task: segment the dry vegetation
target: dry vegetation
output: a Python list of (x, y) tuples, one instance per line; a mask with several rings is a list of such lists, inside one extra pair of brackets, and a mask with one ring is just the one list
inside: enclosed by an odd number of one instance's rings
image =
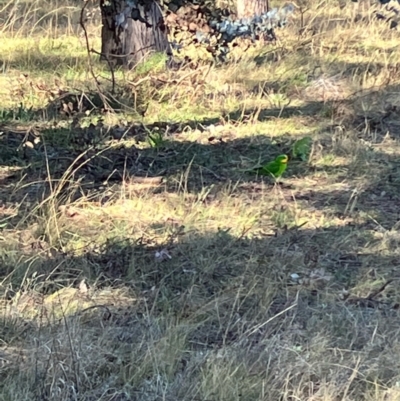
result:
[[(101, 100), (89, 71), (85, 41), (78, 23), (80, 3), (37, 1), (1, 3), (0, 82), (0, 287), (1, 295), (0, 344), (0, 400), (47, 400), (312, 401), (392, 401), (400, 399), (399, 245), (400, 117), (395, 106), (400, 107), (399, 32), (371, 17), (374, 8), (367, 2), (320, 1), (306, 12), (301, 36), (299, 14), (285, 31), (278, 31), (280, 42), (240, 52), (236, 48), (230, 64), (211, 67), (206, 63), (167, 71), (162, 57), (155, 57), (132, 72), (116, 71), (116, 96), (110, 100), (114, 112), (101, 112)], [(243, 172), (250, 165), (288, 151), (295, 138), (313, 137), (313, 150), (308, 162), (292, 161), (280, 184)], [(93, 58), (94, 68), (105, 91), (110, 90), (110, 72)], [(98, 49), (100, 28), (97, 16), (87, 24), (91, 46)]]

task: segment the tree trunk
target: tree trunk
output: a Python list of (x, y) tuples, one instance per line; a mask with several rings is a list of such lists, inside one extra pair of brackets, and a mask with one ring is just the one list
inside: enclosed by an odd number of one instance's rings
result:
[(268, 11), (268, 0), (237, 0), (237, 17), (239, 18), (243, 18), (252, 17)]
[(157, 52), (163, 52), (169, 54), (171, 51), (167, 36), (167, 32), (164, 22), (160, 7), (155, 0), (143, 0), (139, 7), (140, 15), (144, 20), (132, 20), (131, 10), (127, 0), (100, 0), (100, 5), (102, 16), (102, 40), (101, 59), (106, 60), (114, 65), (122, 65), (131, 68), (143, 61), (152, 53)]

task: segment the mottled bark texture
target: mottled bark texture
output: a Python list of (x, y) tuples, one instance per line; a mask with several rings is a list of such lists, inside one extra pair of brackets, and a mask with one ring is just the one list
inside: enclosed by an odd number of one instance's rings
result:
[(141, 0), (141, 4), (139, 7), (140, 14), (146, 22), (132, 19), (129, 13), (125, 13), (126, 16), (122, 25), (120, 17), (129, 6), (125, 0), (100, 0), (100, 5), (102, 16), (102, 40), (101, 59), (110, 61), (113, 65), (122, 65), (131, 68), (145, 60), (147, 56), (155, 52), (159, 52), (170, 53), (171, 49), (168, 41), (166, 29), (160, 7), (155, 0)]
[(237, 14), (238, 18), (241, 18), (252, 17), (268, 11), (268, 0), (237, 0)]

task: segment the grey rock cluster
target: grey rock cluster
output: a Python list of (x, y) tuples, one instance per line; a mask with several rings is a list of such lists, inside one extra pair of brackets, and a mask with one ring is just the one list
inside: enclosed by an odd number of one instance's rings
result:
[[(215, 57), (221, 61), (225, 61), (229, 51), (228, 44), (238, 37), (250, 38), (253, 42), (261, 38), (268, 41), (276, 40), (275, 32), (275, 28), (282, 28), (286, 26), (289, 18), (293, 13), (295, 9), (294, 4), (288, 4), (283, 7), (273, 9), (260, 15), (255, 15), (250, 18), (235, 19), (230, 15), (212, 19), (207, 23), (211, 29), (208, 33), (197, 30), (194, 35), (193, 41), (201, 44), (208, 45), (208, 49)], [(184, 46), (175, 42), (170, 43), (174, 49), (178, 51)]]

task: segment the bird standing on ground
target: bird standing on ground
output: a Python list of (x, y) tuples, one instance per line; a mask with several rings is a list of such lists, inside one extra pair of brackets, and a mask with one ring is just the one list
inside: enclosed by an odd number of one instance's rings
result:
[(285, 171), (287, 167), (287, 164), (289, 159), (287, 155), (283, 154), (278, 156), (273, 161), (263, 164), (262, 165), (255, 168), (252, 170), (254, 171), (260, 175), (271, 176), (271, 174), (274, 178), (278, 178), (282, 176), (282, 175)]

